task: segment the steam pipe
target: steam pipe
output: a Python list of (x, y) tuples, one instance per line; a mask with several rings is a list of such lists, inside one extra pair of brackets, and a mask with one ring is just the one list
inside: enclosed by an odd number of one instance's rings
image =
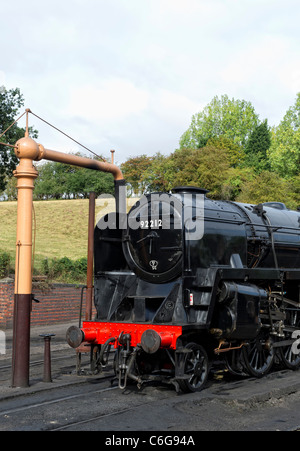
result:
[(86, 312), (85, 317), (86, 321), (90, 321), (92, 318), (92, 307), (93, 285), (93, 273), (94, 251), (94, 239), (95, 217), (95, 193), (91, 191), (89, 198), (89, 211), (88, 234), (88, 246), (87, 269), (87, 280), (86, 303)]

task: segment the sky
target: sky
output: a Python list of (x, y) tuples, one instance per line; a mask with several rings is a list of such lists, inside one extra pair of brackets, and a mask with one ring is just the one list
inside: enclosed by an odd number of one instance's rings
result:
[[(261, 120), (268, 119), (269, 126), (278, 125), (288, 108), (293, 105), (300, 88), (300, 0), (42, 0), (15, 0), (1, 4), (1, 41), (0, 84), (9, 89), (19, 87), (25, 99), (24, 109), (28, 108), (95, 152), (109, 158), (111, 148), (116, 150), (116, 162), (120, 164), (130, 157), (146, 154), (153, 155), (158, 152), (168, 155), (178, 149), (180, 138), (190, 125), (192, 116), (200, 111), (216, 96), (226, 94), (231, 98), (250, 101)], [(30, 115), (30, 124), (39, 131), (38, 142), (50, 149), (68, 152), (80, 151), (79, 146)], [(19, 126), (25, 126), (21, 119)]]

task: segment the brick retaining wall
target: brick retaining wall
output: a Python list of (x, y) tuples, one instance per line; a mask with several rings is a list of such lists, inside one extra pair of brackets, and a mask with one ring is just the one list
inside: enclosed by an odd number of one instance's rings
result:
[[(82, 286), (66, 284), (53, 284), (50, 288), (44, 289), (34, 287), (33, 290), (35, 297), (40, 303), (32, 302), (31, 325), (37, 325), (35, 326), (56, 324), (74, 321), (74, 324), (77, 324), (79, 320), (80, 304), (81, 292)], [(0, 282), (0, 330), (11, 329), (13, 326), (14, 292), (14, 282)], [(86, 291), (84, 291), (82, 312), (84, 318), (85, 310), (85, 295)], [(93, 310), (93, 315), (96, 313)]]
[(0, 327), (2, 330), (8, 328), (12, 328), (13, 315), (14, 301), (14, 283), (1, 283), (0, 286)]

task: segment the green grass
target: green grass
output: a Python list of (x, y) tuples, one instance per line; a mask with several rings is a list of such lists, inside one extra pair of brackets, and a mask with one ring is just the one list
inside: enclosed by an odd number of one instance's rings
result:
[[(40, 270), (42, 262), (45, 258), (52, 259), (58, 259), (66, 257), (72, 260), (77, 260), (87, 256), (88, 218), (89, 200), (59, 200), (57, 201), (40, 201), (34, 202), (34, 207), (36, 222), (35, 254), (34, 258), (35, 262), (35, 269)], [(0, 202), (0, 253), (7, 252), (11, 257), (13, 266), (15, 262), (17, 210), (17, 202)], [(111, 199), (105, 200), (96, 201), (96, 216), (98, 219), (105, 214), (114, 210), (114, 200)], [(129, 206), (134, 203), (137, 199), (129, 199)], [(35, 223), (33, 220), (33, 230)]]

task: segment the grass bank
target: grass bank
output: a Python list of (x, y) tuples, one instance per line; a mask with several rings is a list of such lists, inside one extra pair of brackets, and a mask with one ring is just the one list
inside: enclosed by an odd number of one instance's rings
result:
[[(37, 272), (42, 274), (45, 259), (49, 260), (66, 258), (75, 261), (87, 257), (87, 242), (89, 201), (85, 199), (79, 200), (40, 201), (34, 202), (35, 219), (33, 222), (33, 230), (35, 230), (35, 246), (34, 265)], [(11, 266), (14, 268), (16, 239), (17, 202), (0, 202), (0, 253), (7, 253), (11, 258)], [(96, 218), (98, 219), (108, 212), (114, 211), (114, 199), (102, 199), (96, 201)], [(135, 203), (136, 199), (128, 199), (128, 208)]]

